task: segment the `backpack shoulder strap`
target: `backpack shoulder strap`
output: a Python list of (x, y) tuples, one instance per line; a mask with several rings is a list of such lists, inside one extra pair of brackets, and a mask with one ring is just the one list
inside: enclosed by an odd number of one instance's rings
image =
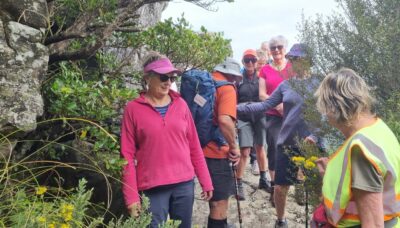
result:
[(225, 80), (220, 80), (218, 81), (214, 80), (215, 87), (218, 88), (225, 85), (231, 85), (233, 86), (234, 84)]

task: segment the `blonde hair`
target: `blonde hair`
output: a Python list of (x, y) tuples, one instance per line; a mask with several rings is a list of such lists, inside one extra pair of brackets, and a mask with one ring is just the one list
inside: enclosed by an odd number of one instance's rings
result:
[[(165, 58), (167, 57), (163, 55), (158, 52), (154, 51), (149, 51), (145, 57), (143, 59), (142, 67), (143, 69), (148, 65), (153, 62), (163, 58)], [(144, 75), (151, 74), (151, 72), (147, 73), (147, 74), (145, 73)]]
[(258, 60), (259, 59), (265, 59), (265, 61), (268, 57), (267, 52), (265, 52), (265, 51), (261, 49), (257, 49), (256, 52)]
[(355, 118), (362, 113), (370, 113), (372, 105), (374, 101), (373, 97), (370, 94), (370, 88), (362, 78), (353, 70), (347, 68), (343, 68), (338, 71), (328, 74), (324, 79), (315, 93), (317, 100), (317, 108), (320, 113), (324, 115), (330, 114), (338, 124), (343, 124), (350, 125)]

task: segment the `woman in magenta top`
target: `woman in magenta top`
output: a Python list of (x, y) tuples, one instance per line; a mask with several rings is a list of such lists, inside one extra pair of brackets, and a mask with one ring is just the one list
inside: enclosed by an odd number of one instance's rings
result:
[(128, 163), (124, 168), (122, 177), (124, 198), (131, 215), (136, 216), (140, 209), (140, 192), (150, 199), (150, 211), (152, 215), (151, 228), (156, 227), (167, 220), (168, 216), (174, 220), (181, 220), (181, 228), (190, 228), (194, 198), (194, 177), (197, 176), (203, 189), (202, 198), (208, 200), (212, 197), (213, 187), (193, 120), (189, 108), (179, 94), (171, 90), (171, 84), (176, 78), (176, 73), (180, 73), (172, 64), (169, 59), (156, 53), (150, 53), (144, 64), (144, 81), (148, 90), (141, 93), (137, 99), (129, 102), (125, 108), (121, 131), (121, 153)]

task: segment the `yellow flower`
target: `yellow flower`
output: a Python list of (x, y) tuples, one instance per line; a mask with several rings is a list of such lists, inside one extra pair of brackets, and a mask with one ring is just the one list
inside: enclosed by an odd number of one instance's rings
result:
[(54, 223), (50, 223), (48, 226), (48, 228), (55, 228), (55, 224)]
[(61, 213), (63, 213), (72, 212), (74, 209), (74, 205), (70, 204), (62, 204), (61, 207)]
[(40, 217), (37, 217), (36, 221), (37, 219), (37, 222), (42, 223), (46, 223), (46, 218), (42, 216), (38, 216)]
[(62, 87), (61, 89), (61, 93), (70, 94), (74, 91), (70, 88), (68, 87)]
[(68, 221), (72, 220), (72, 214), (74, 209), (74, 205), (70, 204), (63, 204), (62, 203), (61, 208), (60, 213), (62, 218), (63, 216), (64, 221)]
[(316, 156), (311, 156), (309, 159), (310, 161), (314, 162), (319, 158)]
[(304, 167), (307, 169), (309, 169), (309, 170), (314, 168), (315, 166), (316, 168), (316, 164), (312, 161), (308, 159), (305, 161)]
[(82, 139), (86, 138), (87, 132), (87, 130), (82, 130), (81, 133), (80, 138)]
[(60, 227), (63, 228), (70, 228), (70, 225), (65, 223), (63, 223), (63, 225), (62, 223)]
[(67, 213), (63, 214), (64, 221), (68, 221), (72, 220), (72, 212)]
[(295, 164), (295, 165), (300, 166), (304, 163), (305, 159), (304, 157), (300, 156), (294, 156), (293, 155), (292, 160)]
[(47, 190), (47, 188), (43, 186), (40, 186), (36, 188), (36, 193), (37, 195), (41, 195), (45, 193)]

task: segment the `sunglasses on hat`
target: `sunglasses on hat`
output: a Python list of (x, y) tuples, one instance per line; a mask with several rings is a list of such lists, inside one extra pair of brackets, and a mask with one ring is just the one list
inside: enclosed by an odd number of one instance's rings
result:
[(269, 47), (270, 49), (270, 51), (274, 51), (277, 50), (281, 51), (284, 47), (283, 45), (279, 45), (275, 46), (271, 46)]
[(161, 82), (168, 82), (166, 81), (170, 80), (172, 84), (173, 81), (174, 83), (177, 78), (176, 76), (171, 76), (171, 77), (165, 74), (158, 74), (159, 78)]
[(253, 64), (257, 62), (257, 59), (255, 58), (245, 58), (244, 57), (243, 62), (247, 64), (251, 62), (253, 63)]

